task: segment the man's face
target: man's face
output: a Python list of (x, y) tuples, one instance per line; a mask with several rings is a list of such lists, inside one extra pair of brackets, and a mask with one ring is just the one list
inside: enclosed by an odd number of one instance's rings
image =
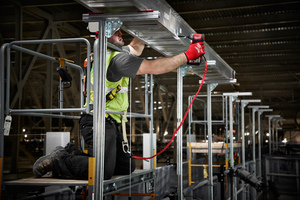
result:
[(114, 33), (111, 37), (107, 39), (108, 42), (120, 48), (124, 45), (124, 40), (123, 42), (122, 33), (120, 29)]

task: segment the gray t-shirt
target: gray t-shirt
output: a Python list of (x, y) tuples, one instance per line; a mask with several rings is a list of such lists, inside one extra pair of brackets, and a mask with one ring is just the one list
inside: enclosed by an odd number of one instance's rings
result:
[(131, 54), (128, 46), (126, 46), (122, 48), (124, 52), (121, 52), (112, 58), (107, 70), (107, 77), (108, 81), (114, 82), (118, 81), (123, 77), (125, 77), (134, 78), (141, 64), (144, 59), (143, 59)]

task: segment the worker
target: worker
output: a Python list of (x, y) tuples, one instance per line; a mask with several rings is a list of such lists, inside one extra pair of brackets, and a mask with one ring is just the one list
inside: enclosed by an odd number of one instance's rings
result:
[[(176, 69), (191, 60), (193, 60), (204, 54), (204, 46), (201, 42), (190, 44), (188, 50), (175, 56), (160, 58), (153, 60), (147, 60), (139, 57), (143, 52), (145, 44), (136, 37), (125, 47), (120, 28), (111, 37), (107, 39), (108, 42), (124, 50), (122, 52), (118, 52), (111, 49), (107, 50), (107, 59), (106, 90), (110, 90), (120, 85), (121, 87), (120, 91), (115, 94), (115, 98), (106, 102), (106, 110), (121, 111), (127, 111), (128, 105), (127, 86), (128, 88), (129, 78), (133, 78), (137, 75), (148, 74), (163, 74)], [(36, 177), (41, 177), (51, 170), (54, 177), (81, 179), (88, 179), (88, 158), (89, 154), (84, 154), (76, 148), (74, 144), (69, 143), (66, 147), (57, 147), (53, 152), (38, 159), (33, 166), (33, 172)], [(105, 144), (104, 167), (104, 179), (109, 179), (114, 175), (122, 175), (129, 174), (135, 170), (135, 162), (129, 150), (124, 151), (122, 145), (123, 137), (117, 127), (121, 122), (121, 115), (117, 114), (109, 114), (105, 122)], [(88, 152), (91, 153), (93, 148), (93, 116), (89, 114), (83, 114), (79, 122), (79, 127), (82, 135), (88, 146)], [(91, 103), (93, 100), (93, 93), (91, 90)], [(91, 78), (93, 73), (91, 70)]]

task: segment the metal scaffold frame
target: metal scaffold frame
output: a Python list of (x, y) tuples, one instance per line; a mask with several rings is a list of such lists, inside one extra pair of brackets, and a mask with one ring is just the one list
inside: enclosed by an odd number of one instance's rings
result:
[[(252, 152), (255, 156), (255, 142), (255, 127), (253, 127), (255, 124), (255, 115), (253, 114), (257, 111), (258, 115), (258, 123), (257, 127), (258, 131), (258, 160), (254, 155), (252, 160), (246, 164), (245, 155), (245, 142), (244, 137), (245, 133), (244, 131), (245, 127), (244, 110), (248, 103), (259, 102), (261, 101), (256, 99), (248, 100), (242, 99), (244, 100), (235, 99), (239, 96), (248, 96), (253, 94), (247, 93), (243, 93), (223, 93), (222, 97), (229, 97), (224, 99), (229, 102), (229, 110), (226, 109), (226, 114), (228, 111), (229, 116), (230, 150), (230, 160), (233, 160), (233, 148), (235, 148), (233, 141), (233, 117), (232, 115), (233, 111), (232, 106), (232, 102), (235, 101), (238, 103), (241, 103), (241, 128), (239, 125), (239, 129), (241, 129), (242, 146), (242, 161), (241, 166), (239, 164), (237, 165), (230, 161), (230, 165), (229, 169), (233, 169), (238, 168), (242, 166), (243, 169), (246, 169), (246, 165), (257, 163), (252, 171), (254, 171), (253, 176), (256, 178), (261, 179), (261, 165), (262, 167), (261, 160), (261, 130), (260, 117), (263, 112), (271, 112), (273, 109), (265, 109), (269, 106), (249, 106), (249, 108), (256, 109), (254, 113), (252, 112), (252, 142), (253, 140), (252, 148)], [(229, 182), (231, 190), (230, 194), (231, 198), (236, 199), (238, 198), (238, 194), (242, 191), (242, 199), (246, 199), (246, 194), (248, 194), (248, 198), (250, 198), (250, 190), (248, 193), (247, 190), (249, 185), (242, 182), (241, 187), (237, 188), (239, 184), (237, 182), (235, 176), (230, 184)], [(219, 123), (223, 120), (214, 120), (210, 119), (209, 110), (207, 110), (207, 120), (200, 120), (193, 121), (193, 120), (191, 115), (192, 111), (190, 111), (189, 116), (189, 128), (191, 123), (205, 123), (209, 124), (209, 122), (213, 123)], [(191, 153), (193, 148), (204, 148), (203, 151), (205, 151), (205, 145), (195, 145), (190, 142), (191, 138), (190, 136), (188, 139), (188, 144), (191, 143), (188, 148), (190, 152), (188, 153), (189, 161), (189, 165), (193, 166), (190, 161), (191, 157)], [(210, 163), (209, 157), (211, 156), (212, 149), (219, 147), (210, 145), (209, 134), (210, 130), (208, 128), (208, 145), (206, 147), (208, 154), (208, 159)], [(209, 94), (210, 90), (208, 88), (207, 101), (207, 109), (210, 109), (210, 100), (211, 96)], [(256, 198), (256, 192), (251, 187), (251, 198)], [(194, 184), (192, 188), (197, 188), (201, 185), (205, 184), (203, 180), (201, 183)], [(209, 183), (211, 176), (207, 180), (208, 186), (210, 186)], [(227, 113), (225, 119), (227, 125)], [(211, 168), (215, 166), (211, 164), (211, 166), (207, 166)], [(199, 165), (195, 164), (195, 166), (205, 166), (203, 165)], [(227, 169), (224, 174), (228, 173)], [(191, 98), (189, 97), (189, 103)], [(277, 120), (281, 120), (278, 117)], [(258, 195), (262, 195), (259, 192)], [(198, 152), (203, 152), (201, 150)], [(255, 163), (253, 160), (255, 158)], [(188, 132), (191, 134), (191, 131)], [(258, 174), (255, 172), (258, 171)], [(188, 175), (191, 176), (191, 174)], [(212, 197), (209, 198), (212, 199)]]
[[(84, 112), (85, 110), (83, 103), (84, 102), (83, 95), (81, 95), (79, 108), (63, 108), (61, 103), (60, 105), (61, 107), (57, 109), (10, 109), (10, 71), (11, 59), (10, 55), (12, 49), (50, 61), (54, 63), (60, 63), (60, 60), (50, 56), (37, 52), (31, 50), (18, 45), (37, 44), (62, 43), (85, 43), (87, 47), (87, 55), (91, 54), (90, 53), (90, 45), (89, 41), (83, 38), (73, 38), (69, 39), (60, 39), (38, 40), (20, 41), (16, 41), (9, 43), (3, 44), (1, 48), (0, 61), (0, 68), (1, 82), (0, 95), (1, 93), (0, 104), (1, 108), (0, 109), (0, 142), (1, 174), (1, 187), (3, 183), (2, 175), (3, 173), (3, 166), (4, 144), (4, 126), (5, 116), (12, 115), (26, 115), (31, 116), (54, 117), (59, 118), (80, 119), (76, 116), (63, 115), (62, 113), (67, 112)], [(80, 89), (82, 90), (83, 71), (81, 66), (72, 63), (64, 60), (64, 64), (78, 70), (80, 74)], [(56, 113), (60, 111), (60, 114), (47, 114), (50, 113)], [(5, 68), (6, 70), (6, 77), (5, 74)]]
[[(114, 113), (123, 114), (118, 112), (106, 111), (105, 108), (106, 98), (105, 93), (99, 91), (105, 91), (106, 79), (106, 68), (101, 66), (106, 66), (106, 56), (107, 42), (106, 38), (110, 37), (114, 32), (111, 28), (111, 23), (115, 23), (116, 21), (141, 20), (152, 20), (158, 17), (159, 13), (155, 12), (150, 14), (146, 13), (137, 13), (125, 15), (120, 14), (104, 15), (84, 15), (83, 20), (86, 22), (95, 22), (99, 23), (98, 28), (98, 35), (100, 39), (97, 39), (94, 44), (95, 62), (94, 85), (99, 86), (95, 88), (95, 93), (100, 95), (95, 95), (94, 108), (94, 113), (93, 124), (97, 124), (94, 130), (94, 136), (96, 136), (94, 140), (94, 149), (95, 167), (95, 171), (94, 180), (89, 181), (89, 196), (98, 199), (103, 199), (105, 191), (104, 182), (104, 144), (105, 140), (104, 136), (105, 124), (105, 112), (110, 113)], [(151, 142), (150, 148), (152, 149), (153, 141), (153, 130), (151, 127), (153, 127), (153, 88), (152, 77), (151, 75), (150, 87), (150, 91), (146, 92), (145, 91), (145, 95), (151, 94), (151, 100), (150, 104), (152, 108), (149, 113), (148, 109), (145, 109), (145, 114), (130, 114), (126, 116), (133, 117), (141, 117), (150, 118), (150, 131)], [(154, 179), (152, 164), (150, 165), (152, 169), (148, 172), (153, 180)], [(145, 80), (145, 88), (147, 88), (147, 81)], [(145, 97), (146, 101), (149, 98)], [(115, 31), (118, 29), (114, 27)], [(145, 79), (148, 77), (147, 74)], [(155, 190), (155, 187), (152, 188)], [(151, 156), (153, 155), (151, 152)], [(151, 163), (153, 162), (151, 159)], [(95, 145), (100, 144), (102, 145)]]
[[(196, 32), (180, 17), (180, 15), (174, 10), (163, 0), (147, 1), (149, 0), (130, 0), (121, 2), (126, 4), (126, 8), (124, 7), (125, 10), (131, 10), (134, 8), (145, 13), (157, 12), (161, 14), (156, 20), (145, 22), (138, 22), (133, 19), (126, 21), (127, 14), (122, 16), (122, 19), (115, 16), (118, 14), (110, 14), (112, 20), (124, 20), (124, 24), (122, 25), (121, 29), (144, 42), (152, 48), (166, 56), (171, 56), (185, 51), (188, 47), (190, 43), (190, 40), (184, 37), (179, 37), (179, 35), (185, 36)], [(206, 59), (213, 62), (209, 68), (206, 79), (208, 81), (220, 80), (226, 82), (235, 78), (235, 73), (225, 61), (205, 42)], [(182, 169), (182, 130), (179, 130), (177, 134), (177, 155), (178, 195), (179, 200), (183, 198)], [(177, 74), (177, 124), (180, 124), (182, 117), (182, 97), (183, 91), (182, 86), (183, 84), (182, 69), (178, 67)], [(98, 1), (76, 0), (94, 12), (98, 12), (107, 5), (111, 5), (109, 2), (101, 1), (101, 6)], [(204, 68), (199, 66), (195, 67), (189, 66), (190, 71), (201, 77), (204, 71)], [(84, 20), (88, 17), (93, 20), (96, 18), (100, 19), (101, 15), (95, 16), (84, 15)]]
[[(122, 28), (131, 35), (138, 38), (154, 49), (166, 56), (175, 55), (185, 51), (190, 43), (190, 40), (186, 38), (180, 38), (179, 35), (189, 35), (196, 32), (163, 0), (152, 1), (144, 0), (130, 0), (130, 5), (134, 6), (139, 10), (147, 10), (147, 12), (129, 13), (95, 14), (87, 14), (83, 15), (83, 21), (88, 22), (95, 22), (99, 24), (99, 38), (105, 38), (114, 31), (112, 26), (115, 22), (124, 21)], [(225, 83), (235, 81), (235, 71), (205, 42), (206, 59), (214, 62), (211, 62), (206, 79), (208, 85), (215, 83)], [(91, 190), (96, 192), (92, 195), (90, 192), (90, 197), (94, 196), (95, 199), (102, 199), (106, 192), (105, 188), (107, 181), (103, 181), (103, 159), (104, 145), (94, 145), (95, 166), (96, 172), (95, 177), (90, 185)], [(94, 142), (100, 144), (104, 144), (104, 138), (103, 131), (105, 127), (104, 119), (105, 107), (105, 95), (101, 92), (96, 97), (94, 103), (94, 114), (93, 123), (97, 124), (94, 128), (94, 132), (101, 133), (96, 135)], [(182, 130), (180, 129), (177, 134), (177, 164), (178, 186), (177, 190), (179, 199), (183, 199), (182, 160)], [(183, 84), (182, 68), (180, 67), (177, 71), (177, 125), (181, 122), (182, 118), (183, 102), (182, 104)], [(108, 44), (105, 40), (96, 41), (94, 45), (94, 52), (99, 52), (99, 57), (96, 56), (94, 62), (95, 66), (106, 66), (106, 49)], [(95, 93), (105, 90), (105, 69), (100, 68), (95, 71), (95, 85), (100, 86), (95, 88)], [(128, 117), (143, 117), (151, 119), (151, 123), (153, 123), (153, 107), (148, 111), (143, 114), (126, 113)], [(77, 0), (96, 13), (98, 10), (93, 1), (81, 0)], [(211, 199), (213, 195), (213, 188), (212, 165), (212, 161), (210, 157), (210, 178), (209, 180), (210, 192)], [(204, 71), (202, 66), (190, 67), (190, 71), (201, 77)], [(146, 175), (150, 177), (151, 182), (154, 178), (154, 170), (149, 170)], [(209, 139), (211, 144), (211, 121), (208, 125)], [(208, 107), (208, 118), (211, 118), (211, 103)], [(89, 112), (89, 105), (86, 109), (77, 111)], [(87, 65), (88, 79), (89, 77), (90, 65)], [(152, 107), (153, 97), (151, 97), (151, 105)], [(150, 128), (150, 135), (154, 129)], [(153, 93), (152, 88), (148, 93)], [(90, 89), (88, 84), (87, 92)], [(130, 175), (127, 180), (131, 180)], [(209, 96), (211, 91), (208, 89)], [(87, 58), (89, 57), (89, 53), (87, 53)], [(59, 109), (54, 112), (60, 112)], [(1, 120), (4, 120), (1, 114)], [(153, 144), (151, 136), (151, 145)], [(153, 35), (156, 30), (157, 34)]]
[[(59, 63), (59, 59), (37, 52), (25, 48), (17, 45), (34, 44), (41, 43), (46, 44), (51, 43), (61, 43), (84, 42), (87, 46), (87, 58), (89, 57), (91, 48), (89, 41), (83, 38), (71, 38), (69, 39), (57, 39), (39, 40), (15, 41), (8, 44), (4, 44), (1, 48), (1, 61), (0, 65), (1, 75), (1, 86), (0, 91), (2, 95), (0, 99), (1, 111), (0, 151), (1, 163), (1, 187), (4, 186), (2, 177), (3, 171), (2, 167), (3, 165), (4, 131), (4, 123), (5, 115), (15, 115), (38, 116), (60, 118), (79, 119), (81, 116), (71, 116), (62, 114), (68, 112), (89, 113), (89, 106), (84, 107), (84, 98), (81, 92), (81, 97), (80, 108), (63, 108), (62, 104), (59, 105), (62, 107), (55, 109), (9, 109), (10, 73), (10, 49), (13, 49), (51, 61), (55, 63)], [(110, 180), (101, 180), (101, 197), (98, 199), (102, 199), (103, 195), (107, 195), (145, 183), (145, 189), (148, 193), (155, 189), (154, 177), (154, 169), (149, 170), (137, 170), (129, 176), (114, 177)], [(88, 185), (88, 181), (80, 181), (73, 180), (71, 183), (69, 180), (57, 179), (50, 179), (45, 178), (39, 180), (35, 178), (28, 178), (12, 181), (8, 181), (4, 184), (8, 186), (33, 185), (41, 186), (62, 185), (74, 185), (79, 186), (84, 185)], [(150, 112), (147, 108), (144, 114), (127, 112), (127, 117), (142, 117), (150, 119), (150, 127), (154, 126), (153, 125), (153, 83), (153, 77), (152, 76), (145, 75), (145, 86), (146, 90), (145, 95), (145, 99), (146, 105), (150, 103)], [(67, 61), (64, 61), (65, 66), (69, 66), (79, 70), (80, 74), (80, 91), (82, 91), (83, 77), (83, 71), (82, 67)], [(101, 59), (95, 56), (95, 81), (103, 80), (102, 73), (99, 79), (100, 67), (97, 67)], [(103, 112), (97, 112), (94, 123), (99, 122), (100, 115), (102, 118), (105, 112), (118, 114), (118, 112), (108, 111), (105, 110), (105, 100), (104, 103)], [(90, 80), (90, 73), (91, 63), (89, 59), (88, 59), (87, 66), (87, 79)], [(90, 99), (90, 85), (87, 83), (87, 105), (89, 105)], [(104, 125), (102, 127), (98, 125), (94, 131), (94, 135), (101, 135), (99, 134), (95, 134), (96, 131), (103, 133)], [(97, 162), (95, 165), (96, 172), (103, 173), (103, 169)], [(99, 98), (95, 97), (94, 109), (99, 108)], [(99, 44), (98, 39), (94, 44), (94, 53), (99, 49)], [(99, 157), (103, 156), (103, 151), (99, 153), (99, 149), (95, 149), (94, 152)], [(104, 143), (103, 138), (99, 137), (95, 137), (97, 142)], [(105, 89), (98, 89), (98, 83), (95, 87), (95, 91), (105, 91)], [(106, 60), (106, 54), (102, 55), (102, 59)], [(98, 181), (99, 185), (99, 179), (93, 177), (93, 180)], [(101, 70), (104, 75), (104, 81), (106, 72)], [(6, 74), (7, 78), (5, 79), (5, 67), (6, 65)], [(153, 133), (152, 129), (150, 128), (150, 134), (152, 135)], [(93, 145), (98, 147), (105, 145)], [(8, 58), (4, 59), (6, 53)], [(89, 197), (92, 197), (92, 190)], [(150, 94), (150, 102), (148, 102), (149, 96)], [(97, 177), (103, 177), (101, 174)], [(59, 114), (52, 114), (54, 113), (61, 113)], [(101, 95), (103, 92), (99, 92)], [(7, 61), (5, 65), (5, 60)]]
[[(193, 121), (191, 116), (192, 111), (190, 109), (189, 116), (189, 127), (191, 122), (198, 123), (203, 122), (201, 123), (207, 124), (208, 146), (206, 146), (208, 153), (208, 175), (209, 173), (208, 182), (210, 199), (213, 199), (213, 186), (212, 182), (213, 178), (212, 171), (213, 166), (212, 159), (212, 148), (219, 148), (216, 146), (213, 147), (212, 142), (212, 131), (211, 127), (213, 122), (218, 124), (222, 122), (227, 125), (228, 124), (227, 111), (229, 114), (229, 123), (230, 131), (229, 129), (230, 137), (230, 160), (233, 161), (233, 149), (236, 145), (233, 142), (233, 118), (232, 114), (233, 112), (232, 107), (232, 103), (236, 97), (241, 96), (245, 96), (252, 95), (252, 93), (225, 93), (220, 96), (224, 98), (223, 103), (224, 108), (224, 99), (226, 102), (226, 107), (227, 109), (227, 96), (229, 103), (229, 111), (226, 110), (226, 117), (223, 116), (223, 120), (214, 121), (211, 117), (211, 91), (215, 88), (217, 84), (207, 83), (207, 117), (202, 121)], [(191, 137), (189, 137), (188, 146), (189, 151), (192, 151), (192, 148), (205, 148), (205, 144), (200, 147), (197, 142), (192, 145), (191, 141)], [(231, 185), (232, 189), (231, 190), (231, 196), (235, 199), (237, 198), (237, 194), (242, 190), (237, 191), (235, 187), (235, 181)], [(189, 161), (189, 166), (191, 166), (191, 153), (192, 152), (188, 153)], [(230, 167), (234, 169), (234, 163), (230, 161)], [(227, 163), (228, 158), (225, 158), (225, 163)], [(226, 156), (227, 157), (227, 144), (226, 147)], [(194, 165), (197, 166), (203, 166), (201, 165)], [(189, 97), (189, 103), (191, 98)], [(242, 121), (244, 120), (242, 115)], [(189, 136), (191, 133), (189, 130)], [(191, 176), (190, 172), (188, 176)], [(226, 83), (222, 81), (223, 84)], [(225, 164), (225, 166), (227, 165), (229, 164)]]
[[(178, 165), (177, 169), (178, 181), (178, 191), (177, 191), (179, 199), (183, 199), (183, 191), (182, 168), (182, 128), (177, 133), (177, 161)], [(183, 102), (182, 104), (183, 83), (182, 68), (178, 68), (177, 73), (177, 125), (179, 125), (182, 119), (182, 108)], [(208, 81), (216, 81), (215, 78), (222, 79), (217, 82), (224, 83), (234, 83), (236, 80), (232, 77), (234, 77), (234, 73), (230, 72), (228, 73), (227, 69), (231, 69), (226, 65), (226, 69), (222, 69), (223, 65), (219, 65), (219, 67), (216, 67), (216, 62), (210, 62), (212, 67), (211, 66), (210, 70), (215, 69), (220, 69), (220, 71), (224, 72), (224, 77), (221, 77), (221, 75), (215, 76), (214, 75), (210, 76)], [(94, 15), (84, 15), (83, 19), (87, 22), (96, 22), (100, 20), (105, 20), (107, 15), (98, 15), (92, 14)], [(132, 21), (141, 20), (138, 18), (132, 19), (131, 17), (139, 14), (135, 13), (136, 14), (129, 14), (130, 17), (127, 20), (126, 15), (122, 15), (122, 19), (118, 17), (118, 14), (111, 14), (107, 16), (111, 20), (118, 20), (129, 21), (134, 20)], [(145, 41), (137, 31), (134, 36), (136, 36), (147, 44), (147, 40)], [(157, 16), (159, 16), (158, 12), (153, 11), (147, 14), (153, 17), (157, 12)], [(149, 20), (153, 20), (153, 18), (148, 16), (144, 19)], [(211, 184), (210, 184), (212, 188), (213, 185), (212, 181), (213, 179), (211, 176)], [(99, 29), (99, 33), (103, 32), (103, 30)], [(143, 16), (147, 16), (144, 12)], [(101, 22), (103, 27), (105, 24)], [(126, 22), (125, 25), (125, 30), (127, 30), (126, 27)], [(211, 196), (213, 191), (211, 188)], [(101, 44), (99, 48), (101, 50)], [(190, 70), (194, 72), (194, 69)], [(99, 28), (101, 27), (99, 24)], [(211, 54), (211, 56), (215, 54)], [(100, 121), (97, 122), (100, 123)], [(197, 67), (200, 68), (202, 67)]]
[[(242, 144), (242, 166), (245, 170), (246, 168), (245, 151), (245, 114), (244, 110), (246, 106), (250, 103), (257, 102), (261, 102), (261, 100), (257, 99), (250, 99), (248, 100), (244, 99), (242, 100), (238, 100), (236, 101), (241, 103), (241, 126)], [(249, 188), (246, 188), (244, 181), (242, 184), (243, 191), (242, 195), (242, 199), (245, 200), (246, 198), (246, 190)]]

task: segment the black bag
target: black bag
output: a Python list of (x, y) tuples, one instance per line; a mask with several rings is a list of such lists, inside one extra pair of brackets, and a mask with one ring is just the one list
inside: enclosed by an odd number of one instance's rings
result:
[(59, 67), (56, 69), (59, 74), (61, 78), (62, 82), (71, 82), (72, 80), (72, 78), (67, 69), (62, 67)]

